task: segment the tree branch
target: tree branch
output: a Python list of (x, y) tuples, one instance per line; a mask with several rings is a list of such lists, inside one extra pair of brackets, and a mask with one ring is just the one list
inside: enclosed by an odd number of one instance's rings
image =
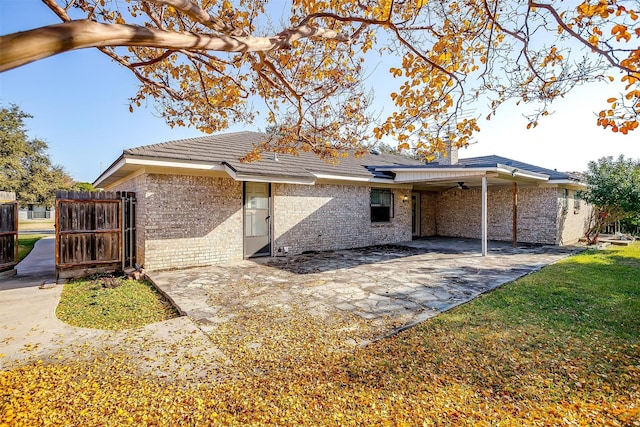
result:
[(288, 30), (274, 37), (260, 37), (211, 36), (172, 32), (126, 24), (106, 24), (85, 20), (76, 20), (7, 35), (0, 37), (0, 73), (51, 56), (76, 49), (95, 47), (133, 46), (194, 50), (207, 50), (223, 52), (245, 52), (268, 51), (287, 47), (295, 41), (305, 38), (320, 38), (342, 40), (336, 31), (302, 25)]
[(610, 65), (627, 73), (632, 74), (638, 73), (637, 71), (621, 65), (621, 64), (611, 57), (610, 53), (597, 47), (597, 46), (591, 43), (567, 25), (552, 5), (530, 1), (529, 3), (530, 7), (540, 8), (548, 11), (553, 17), (561, 28), (581, 43), (593, 51), (599, 54), (607, 60), (610, 64)]
[(141, 67), (146, 66), (152, 65), (163, 60), (164, 59), (168, 58), (171, 54), (175, 53), (177, 51), (171, 50), (166, 50), (163, 54), (155, 58), (146, 61), (133, 63), (129, 63), (128, 67), (133, 68)]
[(189, 0), (147, 0), (154, 4), (171, 6), (189, 16), (189, 17), (207, 27), (227, 35), (242, 37), (246, 37), (250, 35), (242, 29), (235, 28), (232, 24), (227, 23), (221, 19), (213, 16)]

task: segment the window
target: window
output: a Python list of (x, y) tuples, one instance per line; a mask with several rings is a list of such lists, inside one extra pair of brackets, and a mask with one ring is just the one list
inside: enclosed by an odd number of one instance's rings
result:
[(569, 190), (567, 189), (563, 189), (562, 192), (562, 211), (566, 213), (568, 211), (569, 201), (568, 202), (569, 196)]
[(574, 213), (578, 213), (580, 211), (581, 205), (581, 201), (580, 192), (574, 190), (574, 194), (573, 192), (574, 198), (574, 204), (573, 209), (574, 207)]
[(371, 218), (371, 222), (389, 222), (394, 215), (393, 208), (394, 203), (393, 192), (389, 189), (379, 189), (373, 188), (371, 191), (370, 200)]

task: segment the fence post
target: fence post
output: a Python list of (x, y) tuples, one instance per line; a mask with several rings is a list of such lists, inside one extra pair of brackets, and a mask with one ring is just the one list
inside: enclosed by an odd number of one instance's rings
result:
[(122, 271), (125, 271), (126, 259), (127, 255), (126, 248), (126, 227), (125, 223), (126, 213), (126, 199), (124, 191), (121, 195), (121, 216), (120, 220), (121, 224), (121, 257), (122, 261), (121, 265)]
[(4, 276), (16, 274), (15, 266), (18, 262), (18, 214), (18, 203), (16, 199), (15, 193), (11, 192), (0, 191), (0, 275)]

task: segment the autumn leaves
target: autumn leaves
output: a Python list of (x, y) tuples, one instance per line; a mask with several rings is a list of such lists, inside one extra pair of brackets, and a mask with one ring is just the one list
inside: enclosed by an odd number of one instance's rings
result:
[[(221, 131), (237, 123), (252, 123), (258, 119), (280, 136), (257, 148), (246, 160), (258, 160), (263, 149), (290, 153), (310, 151), (330, 160), (348, 153), (362, 154), (374, 139), (397, 139), (400, 149), (410, 149), (418, 156), (429, 160), (448, 143), (464, 147), (479, 130), (478, 120), (468, 114), (469, 109), (488, 108), (491, 118), (507, 100), (535, 104), (536, 112), (527, 115), (530, 127), (535, 127), (553, 102), (581, 83), (618, 79), (626, 89), (599, 114), (597, 125), (625, 134), (638, 128), (640, 109), (640, 25), (635, 3), (616, 0), (586, 0), (577, 5), (564, 2), (530, 2), (437, 0), (429, 1), (296, 0), (283, 8), (279, 2), (159, 0), (129, 2), (129, 8), (115, 8), (103, 0), (80, 0), (60, 5), (53, 0), (44, 3), (64, 21), (64, 28), (95, 27), (100, 39), (79, 45), (72, 37), (63, 49), (95, 46), (134, 74), (141, 86), (131, 100), (131, 109), (155, 99), (161, 115), (172, 126), (193, 126), (206, 133)], [(366, 76), (382, 62), (398, 84), (371, 85)], [(392, 108), (379, 118), (370, 109), (373, 89), (378, 99), (390, 101)], [(63, 37), (49, 26), (35, 32), (52, 39)], [(22, 48), (14, 50), (19, 57), (37, 44), (30, 38)], [(8, 47), (21, 41), (12, 34), (0, 39)], [(70, 10), (86, 15), (86, 21), (71, 21)]]

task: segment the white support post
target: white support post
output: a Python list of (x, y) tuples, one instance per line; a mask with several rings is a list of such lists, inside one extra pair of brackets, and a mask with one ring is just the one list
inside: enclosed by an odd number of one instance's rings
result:
[(487, 177), (483, 175), (482, 180), (481, 205), (481, 220), (482, 238), (481, 236), (482, 244), (482, 256), (487, 256), (487, 194)]

